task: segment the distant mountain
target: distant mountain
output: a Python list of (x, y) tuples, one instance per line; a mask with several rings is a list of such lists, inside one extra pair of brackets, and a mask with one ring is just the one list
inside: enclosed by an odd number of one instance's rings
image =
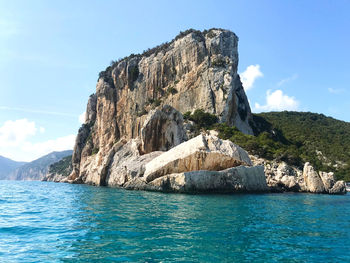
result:
[(67, 156), (72, 155), (72, 150), (66, 150), (68, 151), (57, 152), (53, 152), (46, 155), (40, 158), (29, 163), (27, 163), (19, 167), (8, 175), (8, 177), (3, 179), (15, 180), (40, 180), (45, 176), (49, 169), (50, 165), (59, 161), (63, 158)]
[(0, 180), (5, 179), (6, 179), (6, 176), (17, 168), (25, 164), (25, 162), (17, 162), (5, 157), (1, 156), (0, 157)]

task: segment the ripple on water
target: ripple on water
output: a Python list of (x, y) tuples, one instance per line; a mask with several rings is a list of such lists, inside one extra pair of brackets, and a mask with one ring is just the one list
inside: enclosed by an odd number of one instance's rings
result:
[(119, 189), (41, 182), (22, 182), (0, 181), (0, 262), (157, 262), (322, 262), (350, 262), (350, 213), (348, 208), (350, 204), (350, 196), (336, 196), (301, 194), (225, 195), (188, 195), (127, 191)]

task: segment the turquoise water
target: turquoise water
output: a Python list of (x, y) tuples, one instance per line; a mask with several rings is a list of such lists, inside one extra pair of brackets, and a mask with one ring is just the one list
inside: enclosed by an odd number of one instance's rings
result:
[(109, 188), (41, 182), (24, 182), (0, 181), (0, 262), (191, 262), (350, 262), (350, 195), (340, 196), (301, 194), (222, 195), (193, 195), (167, 194), (137, 191), (129, 191)]

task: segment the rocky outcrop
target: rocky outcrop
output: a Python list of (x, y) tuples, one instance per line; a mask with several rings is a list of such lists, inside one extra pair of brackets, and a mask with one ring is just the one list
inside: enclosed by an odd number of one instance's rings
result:
[(328, 193), (331, 194), (346, 194), (347, 192), (346, 185), (344, 181), (338, 181), (331, 187), (333, 188), (329, 189)]
[(53, 182), (60, 182), (65, 183), (63, 182), (68, 182), (68, 180), (67, 176), (62, 175), (64, 174), (58, 173), (50, 173), (46, 174), (43, 178), (42, 181)]
[(346, 186), (344, 181), (335, 181), (333, 173), (319, 172), (318, 174), (311, 165), (307, 162), (304, 166), (303, 175), (306, 189), (308, 192), (317, 193), (341, 194), (345, 194), (346, 192)]
[(213, 29), (205, 32), (190, 30), (180, 35), (170, 42), (148, 51), (141, 55), (133, 55), (114, 63), (101, 73), (96, 88), (96, 93), (90, 97), (87, 107), (85, 124), (79, 130), (73, 154), (73, 170), (70, 180), (85, 182), (83, 178), (90, 178), (88, 167), (99, 165), (110, 153), (115, 144), (122, 139), (129, 140), (139, 138), (141, 142), (141, 154), (162, 150), (168, 150), (187, 139), (183, 130), (181, 113), (198, 109), (214, 114), (223, 122), (234, 125), (246, 134), (253, 134), (250, 124), (252, 117), (248, 101), (237, 73), (238, 61), (238, 54), (237, 50), (238, 40), (237, 36), (230, 31), (219, 29)]
[(142, 155), (140, 153), (139, 148), (141, 144), (140, 140), (133, 139), (127, 143), (118, 151), (116, 151), (106, 178), (106, 185), (111, 186), (115, 186), (122, 187), (126, 183), (136, 178), (140, 178), (144, 173), (145, 169), (145, 165), (156, 157), (162, 154), (164, 152), (157, 151)]
[(251, 166), (251, 162), (248, 153), (238, 146), (227, 140), (223, 141), (214, 136), (202, 134), (166, 152), (146, 164), (145, 169), (144, 179), (148, 182), (152, 181), (157, 178), (168, 174), (202, 170), (217, 171), (223, 170), (231, 167), (235, 167), (241, 165)]
[(59, 182), (67, 182), (68, 178), (72, 171), (72, 155), (70, 155), (63, 158), (59, 161), (54, 163), (49, 166), (49, 170), (42, 180), (42, 181)]
[(199, 134), (201, 127), (194, 118), (187, 118), (184, 123), (183, 115), (192, 116), (199, 112), (214, 119), (236, 127), (244, 133), (253, 135), (251, 124), (255, 127), (249, 104), (237, 71), (238, 63), (237, 36), (229, 30), (214, 29), (203, 32), (192, 30), (182, 33), (172, 41), (145, 52), (141, 55), (132, 55), (113, 63), (104, 71), (100, 72), (95, 94), (90, 96), (86, 111), (86, 119), (78, 134), (72, 158), (72, 172), (67, 179), (68, 182), (121, 187), (128, 189), (135, 189), (182, 192), (208, 192), (277, 191), (295, 191), (321, 193), (342, 193), (343, 184), (335, 181), (331, 174), (318, 173), (306, 165), (303, 172), (296, 168), (280, 163), (257, 162), (258, 165), (264, 165), (266, 177), (261, 166), (253, 166), (248, 154), (241, 148), (229, 141), (223, 141), (213, 134)]
[(322, 193), (326, 191), (325, 187), (320, 176), (319, 175), (309, 163), (305, 163), (303, 171), (303, 175), (305, 184), (305, 186), (308, 192), (317, 193)]
[(218, 171), (210, 171), (206, 170), (192, 171), (180, 173), (176, 173), (163, 176), (156, 179), (147, 184), (129, 184), (125, 187), (128, 189), (142, 189), (154, 191), (190, 193), (199, 193), (203, 192), (224, 193), (256, 192), (266, 192), (268, 189), (264, 175), (263, 166), (250, 167), (240, 166)]
[(296, 167), (288, 165), (284, 162), (269, 161), (253, 156), (250, 157), (255, 165), (263, 165), (265, 172), (267, 184), (270, 190), (274, 192), (304, 192), (317, 193), (340, 194), (345, 194), (346, 190), (345, 181), (336, 181), (333, 173), (320, 172), (316, 172), (314, 168), (309, 163), (305, 163), (303, 170), (301, 170)]
[(182, 114), (169, 105), (165, 105), (160, 109), (152, 110), (148, 115), (145, 121), (141, 130), (142, 152), (145, 153), (149, 153), (155, 151), (166, 151), (175, 146), (187, 140), (186, 132), (183, 127), (183, 118)]
[(141, 139), (121, 140), (113, 146), (107, 157), (97, 156), (86, 166), (81, 167), (81, 177), (74, 179), (70, 178), (70, 182), (77, 183), (82, 181), (89, 184), (122, 187), (128, 189), (190, 193), (201, 192), (264, 192), (268, 190), (262, 166), (251, 167), (251, 161), (248, 155), (243, 149), (229, 141), (222, 140), (214, 135), (202, 134), (188, 141), (182, 143), (165, 152), (155, 151), (143, 155), (142, 149), (143, 143)]
[(125, 181), (124, 188), (130, 189), (188, 193), (207, 192), (219, 192), (223, 193), (246, 192), (266, 192), (268, 189), (262, 165), (251, 167), (251, 162), (247, 153), (241, 148), (229, 141), (221, 140), (213, 135), (202, 134), (194, 138), (175, 147), (168, 151), (163, 153), (146, 163), (143, 169), (138, 169), (145, 173), (139, 172), (137, 177)]

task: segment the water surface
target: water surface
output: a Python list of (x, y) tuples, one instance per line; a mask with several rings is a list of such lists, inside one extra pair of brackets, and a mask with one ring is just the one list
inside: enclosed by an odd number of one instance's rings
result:
[(171, 262), (350, 262), (350, 195), (338, 196), (303, 194), (217, 195), (194, 195), (168, 194), (138, 191), (129, 191), (111, 188), (41, 182), (0, 181), (0, 262)]

